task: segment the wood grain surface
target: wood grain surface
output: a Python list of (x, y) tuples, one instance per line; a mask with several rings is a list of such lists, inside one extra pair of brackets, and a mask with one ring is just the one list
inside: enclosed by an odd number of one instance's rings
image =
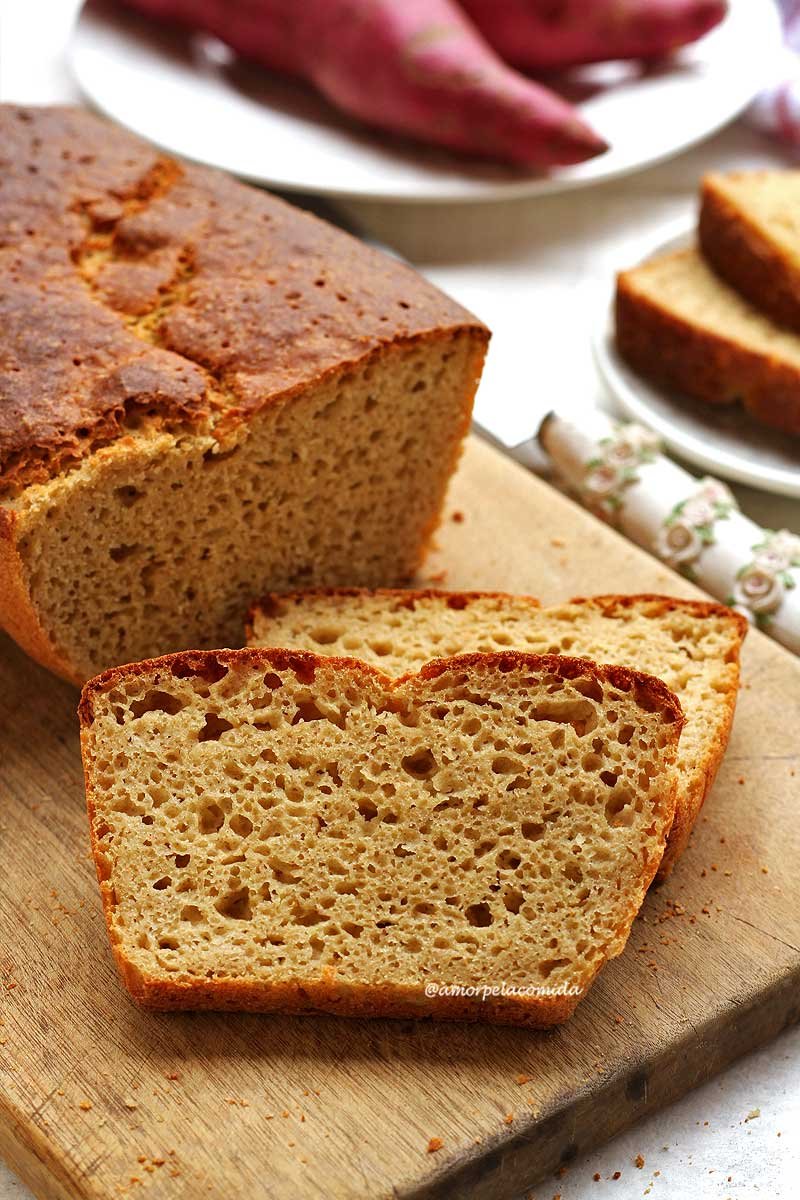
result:
[[(75, 708), (78, 694), (26, 659), (9, 640), (0, 645), (0, 1152), (41, 1197), (235, 1198), (282, 1200), (397, 1197), (493, 1200), (517, 1197), (546, 1173), (693, 1086), (800, 1016), (800, 823), (798, 819), (800, 662), (755, 632), (745, 645), (743, 686), (731, 746), (688, 852), (667, 884), (650, 894), (624, 955), (608, 966), (570, 1024), (549, 1033), (461, 1025), (225, 1015), (147, 1015), (135, 1010), (118, 983), (109, 953), (87, 841)], [(438, 547), (423, 576), (447, 586), (528, 591), (550, 603), (578, 593), (637, 589), (694, 595), (691, 587), (481, 442), (472, 442), (455, 483)], [(441, 1139), (442, 1148), (428, 1153), (429, 1139)]]

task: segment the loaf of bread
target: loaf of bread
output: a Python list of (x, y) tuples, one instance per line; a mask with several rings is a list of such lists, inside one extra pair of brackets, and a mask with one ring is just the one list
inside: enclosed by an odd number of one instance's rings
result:
[(429, 659), (473, 651), (490, 652), (512, 648), (531, 653), (566, 653), (638, 669), (661, 678), (680, 701), (686, 718), (678, 752), (679, 776), (676, 815), (657, 878), (664, 879), (682, 853), (727, 746), (739, 683), (739, 650), (748, 624), (743, 617), (718, 604), (657, 596), (601, 596), (543, 609), (530, 597), (488, 593), (467, 593), (348, 590), (268, 596), (252, 608), (248, 621), (248, 645), (279, 646), (335, 655), (354, 655), (393, 675), (416, 669)]
[(208, 169), (180, 163), (83, 110), (0, 106), (0, 395), (0, 624), (35, 658), (68, 679), (80, 681), (108, 665), (185, 647), (235, 644), (241, 637), (241, 613), (259, 590), (302, 586), (399, 582), (413, 573), (430, 538), (468, 423), (488, 337), (483, 325), (404, 265), (266, 194)]
[(679, 703), (662, 682), (644, 674), (565, 657), (509, 653), (456, 656), (395, 680), (362, 662), (298, 652), (253, 649), (184, 653), (109, 671), (85, 686), (79, 708), (92, 843), (113, 950), (131, 996), (146, 1007), (315, 1011), (364, 1016), (440, 1016), (547, 1026), (567, 1018), (606, 960), (620, 952), (661, 856), (674, 811), (675, 755), (682, 722)]
[(715, 271), (757, 308), (780, 324), (800, 332), (800, 170), (763, 170), (709, 175), (703, 180), (699, 224), (699, 240), (704, 255)]
[(714, 273), (697, 250), (687, 249), (664, 255), (618, 275), (615, 312), (615, 342), (620, 355), (642, 376), (707, 404), (730, 406), (739, 403), (758, 421), (790, 434), (800, 434), (800, 337), (772, 322)]

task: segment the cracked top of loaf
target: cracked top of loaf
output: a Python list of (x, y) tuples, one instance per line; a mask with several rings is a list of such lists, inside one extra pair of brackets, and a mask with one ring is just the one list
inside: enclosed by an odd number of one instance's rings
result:
[(480, 322), (406, 266), (264, 192), (213, 170), (178, 162), (133, 135), (81, 109), (0, 105), (0, 497), (54, 476), (95, 449), (141, 427), (210, 432), (221, 440), (263, 404), (395, 341), (466, 328), (488, 337)]

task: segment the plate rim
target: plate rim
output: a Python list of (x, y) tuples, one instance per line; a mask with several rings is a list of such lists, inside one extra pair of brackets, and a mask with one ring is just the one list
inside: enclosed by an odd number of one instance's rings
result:
[[(309, 181), (291, 180), (238, 170), (234, 174), (250, 183), (290, 194), (313, 194), (343, 201), (412, 205), (477, 204), (557, 195), (621, 179), (669, 160), (712, 136), (740, 115), (768, 77), (770, 54), (780, 46), (780, 24), (776, 9), (765, 0), (759, 0), (759, 7), (764, 18), (764, 48), (757, 58), (764, 63), (764, 78), (757, 86), (754, 71), (750, 77), (750, 85), (724, 113), (673, 145), (664, 147), (633, 162), (625, 162), (594, 175), (583, 176), (558, 173), (542, 177), (483, 182), (466, 176), (459, 186), (445, 183), (429, 191), (356, 188), (331, 184), (309, 186)], [(160, 142), (140, 126), (133, 126), (122, 120), (87, 83), (80, 63), (82, 51), (81, 36), (85, 21), (91, 21), (91, 0), (85, 0), (77, 14), (71, 30), (67, 51), (68, 67), (84, 99), (95, 109), (169, 152), (202, 164), (225, 170), (207, 159), (194, 158), (171, 143)], [(733, 0), (726, 22), (752, 20), (752, 0)]]
[[(661, 438), (665, 446), (692, 464), (736, 482), (778, 495), (800, 498), (800, 468), (792, 480), (789, 468), (749, 466), (725, 449), (719, 450), (717, 458), (705, 453), (696, 435), (682, 433), (679, 425), (676, 437), (674, 424), (649, 408), (647, 401), (626, 377), (630, 370), (614, 349), (614, 288), (612, 283), (609, 297), (606, 292), (601, 313), (591, 339), (592, 356), (600, 379), (609, 396), (617, 403), (626, 415), (647, 425)], [(683, 248), (692, 243), (696, 230), (696, 223), (684, 219), (663, 229), (661, 237), (639, 261), (643, 262), (659, 254)], [(643, 384), (667, 398), (667, 391), (643, 379)]]

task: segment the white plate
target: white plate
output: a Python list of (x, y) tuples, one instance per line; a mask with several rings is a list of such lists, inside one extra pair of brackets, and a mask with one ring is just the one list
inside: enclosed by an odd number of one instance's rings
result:
[[(714, 407), (658, 387), (638, 376), (617, 353), (613, 342), (613, 303), (603, 312), (600, 327), (593, 341), (594, 358), (602, 380), (609, 393), (628, 416), (644, 424), (660, 436), (665, 446), (689, 462), (719, 476), (787, 496), (800, 498), (800, 440), (769, 429), (757, 422), (738, 406)], [(672, 236), (655, 248), (651, 257), (690, 245), (694, 239), (694, 229), (684, 229), (682, 233)]]
[(102, 0), (90, 0), (78, 19), (70, 47), (71, 66), (87, 99), (119, 122), (170, 151), (279, 189), (361, 199), (438, 202), (485, 200), (546, 193), (590, 184), (639, 169), (675, 154), (707, 136), (738, 114), (764, 83), (781, 38), (776, 9), (770, 0), (731, 0), (731, 12), (719, 28), (679, 54), (672, 64), (644, 74), (618, 64), (587, 71), (581, 90), (594, 92), (577, 105), (612, 148), (600, 158), (544, 176), (460, 160), (441, 152), (357, 127), (306, 87), (234, 61), (217, 40), (168, 31)]

